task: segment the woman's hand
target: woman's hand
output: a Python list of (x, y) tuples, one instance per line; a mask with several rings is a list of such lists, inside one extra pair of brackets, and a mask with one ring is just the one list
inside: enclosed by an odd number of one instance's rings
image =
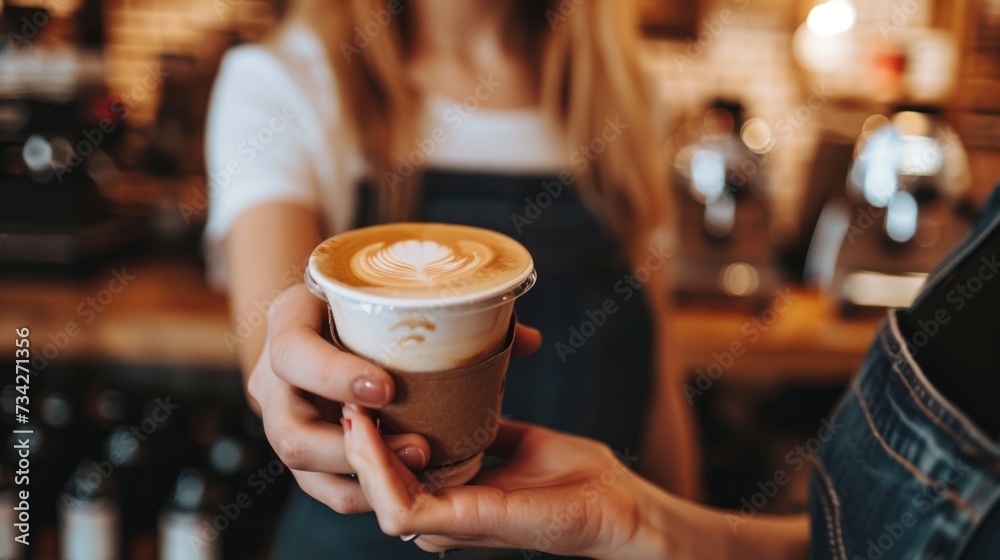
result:
[[(391, 401), (394, 389), (390, 375), (372, 363), (338, 349), (320, 336), (326, 314), (326, 304), (311, 294), (302, 283), (283, 292), (273, 303), (268, 314), (268, 328), (265, 346), (249, 378), (248, 391), (259, 405), (267, 438), (281, 460), (291, 471), (300, 486), (306, 493), (340, 513), (371, 511), (357, 482), (344, 474), (353, 472), (344, 455), (343, 431), (337, 421), (341, 414), (341, 403), (353, 403), (378, 409)], [(424, 468), (429, 456), (429, 446), (424, 438), (414, 433), (387, 437), (386, 444), (403, 464), (412, 469)]]
[[(248, 380), (248, 392), (259, 405), (267, 438), (283, 463), (289, 468), (303, 491), (340, 513), (354, 513), (372, 510), (357, 481), (345, 474), (355, 472), (345, 457), (343, 430), (338, 421), (343, 403), (351, 403), (371, 408), (379, 408), (391, 402), (394, 394), (394, 384), (388, 373), (371, 362), (337, 349), (319, 335), (328, 311), (326, 304), (311, 294), (302, 283), (285, 290), (273, 303), (268, 314), (268, 328), (265, 346)], [(383, 444), (406, 469), (420, 470), (425, 466), (430, 455), (429, 445), (423, 437), (416, 434), (387, 435)], [(539, 332), (517, 325), (515, 352), (522, 353), (533, 351), (540, 343)]]
[(343, 420), (347, 460), (358, 475), (362, 487), (379, 520), (382, 530), (391, 535), (417, 535), (416, 544), (423, 550), (435, 552), (471, 546), (527, 549), (566, 555), (582, 555), (600, 558), (665, 558), (663, 533), (652, 528), (650, 519), (660, 492), (629, 470), (620, 457), (602, 443), (516, 422), (504, 423), (489, 454), (504, 456), (505, 466), (481, 473), (470, 485), (440, 489), (432, 493), (384, 443), (368, 414), (354, 406), (345, 406)]

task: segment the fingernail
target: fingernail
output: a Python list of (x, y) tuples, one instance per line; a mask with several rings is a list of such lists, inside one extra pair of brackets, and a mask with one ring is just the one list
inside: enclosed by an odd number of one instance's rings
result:
[(350, 431), (352, 428), (352, 420), (348, 418), (344, 417), (342, 417), (341, 421), (343, 428), (344, 426), (345, 431)]
[(413, 446), (409, 446), (395, 452), (406, 466), (412, 470), (418, 470), (424, 468), (427, 463), (427, 458), (424, 451), (419, 447)]
[(387, 384), (372, 381), (365, 378), (357, 378), (353, 384), (353, 390), (356, 399), (363, 404), (375, 407), (380, 407), (388, 404), (389, 398), (389, 388)]
[(411, 534), (407, 535), (401, 535), (400, 538), (403, 542), (409, 542), (415, 539), (418, 535), (416, 534)]

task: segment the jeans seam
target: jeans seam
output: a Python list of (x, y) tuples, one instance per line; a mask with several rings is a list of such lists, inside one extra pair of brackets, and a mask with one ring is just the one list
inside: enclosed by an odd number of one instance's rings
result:
[(827, 498), (821, 490), (819, 497), (820, 505), (823, 510), (826, 521), (826, 527), (829, 549), (834, 557), (835, 560), (841, 558), (838, 554), (833, 529), (833, 523)]
[[(821, 506), (822, 506), (827, 520), (828, 530), (828, 536), (830, 540), (831, 550), (839, 550), (840, 553), (839, 558), (846, 560), (847, 556), (840, 524), (840, 513), (839, 500), (833, 487), (832, 481), (818, 456), (813, 461), (817, 473), (821, 479), (821, 490), (826, 490), (820, 493)], [(832, 506), (833, 512), (831, 515), (830, 506)], [(826, 502), (829, 497), (829, 504)]]
[[(899, 351), (893, 351), (886, 340), (895, 332), (902, 338), (895, 315), (891, 311), (881, 337), (883, 346), (888, 353), (891, 360), (893, 371), (902, 379), (913, 399), (928, 418), (937, 425), (945, 429), (946, 433), (962, 446), (964, 451), (976, 457), (985, 457), (987, 454), (978, 438), (973, 435), (962, 437), (939, 415), (930, 410), (919, 396), (917, 396), (911, 384), (902, 371), (900, 362), (906, 361), (908, 367), (919, 371), (919, 364), (913, 363), (912, 356), (907, 357), (908, 352), (904, 344), (900, 344)], [(978, 430), (974, 423), (965, 416), (963, 412), (951, 403), (943, 395), (939, 398), (931, 394), (927, 397), (942, 409), (942, 413), (954, 419), (967, 429)], [(991, 460), (993, 469), (1000, 472), (1000, 461)], [(934, 386), (927, 381), (927, 385)]]
[[(887, 443), (875, 424), (868, 406), (863, 395), (855, 384), (852, 389), (859, 402), (864, 416), (872, 433), (887, 453), (902, 466), (913, 474), (920, 481), (930, 486), (936, 481), (903, 457)], [(956, 494), (951, 488), (945, 488), (943, 494), (947, 498), (966, 514), (972, 515), (973, 511), (969, 504), (960, 496)]]
[(892, 360), (892, 370), (898, 376), (918, 407), (932, 423), (942, 429), (946, 435), (960, 445), (962, 451), (972, 456), (977, 458), (981, 456), (981, 451), (954, 431), (950, 425), (938, 415), (934, 414), (919, 397), (910, 383), (906, 378), (897, 360)]

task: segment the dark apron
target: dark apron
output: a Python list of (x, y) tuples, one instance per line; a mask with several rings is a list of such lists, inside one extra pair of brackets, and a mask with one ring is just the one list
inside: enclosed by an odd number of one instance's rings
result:
[[(623, 454), (636, 454), (652, 380), (651, 322), (647, 298), (624, 281), (628, 272), (617, 242), (605, 233), (569, 186), (558, 190), (556, 177), (429, 171), (425, 176), (421, 220), (469, 225), (496, 230), (521, 242), (532, 253), (539, 279), (532, 290), (516, 302), (519, 321), (541, 330), (545, 342), (533, 356), (515, 358), (509, 367), (502, 413), (513, 418), (601, 440)], [(400, 560), (438, 557), (421, 551), (414, 545), (380, 533), (374, 514), (340, 515), (295, 488), (280, 524), (274, 558), (292, 560), (331, 559)], [(450, 558), (525, 558), (521, 551), (465, 551), (449, 554)], [(367, 215), (367, 197), (362, 197), (360, 216)], [(604, 312), (605, 307), (617, 310), (610, 314)]]

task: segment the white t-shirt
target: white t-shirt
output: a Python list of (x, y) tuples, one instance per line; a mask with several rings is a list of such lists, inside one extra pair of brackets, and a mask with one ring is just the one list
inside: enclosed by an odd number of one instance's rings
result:
[[(234, 221), (242, 212), (257, 205), (276, 202), (296, 203), (317, 209), (327, 236), (348, 229), (354, 221), (356, 187), (367, 169), (338, 100), (333, 73), (321, 41), (308, 28), (300, 26), (285, 31), (272, 46), (248, 45), (234, 48), (224, 57), (211, 99), (206, 138), (206, 158), (209, 176), (208, 215), (205, 237), (210, 282), (223, 287), (226, 281), (221, 246)], [(432, 96), (426, 103), (413, 149), (425, 154), (427, 166), (444, 169), (529, 173), (555, 173), (568, 168), (569, 158), (560, 129), (537, 109), (493, 110), (477, 108), (479, 101), (473, 91), (464, 101)], [(478, 94), (485, 96), (496, 84), (484, 75)]]

